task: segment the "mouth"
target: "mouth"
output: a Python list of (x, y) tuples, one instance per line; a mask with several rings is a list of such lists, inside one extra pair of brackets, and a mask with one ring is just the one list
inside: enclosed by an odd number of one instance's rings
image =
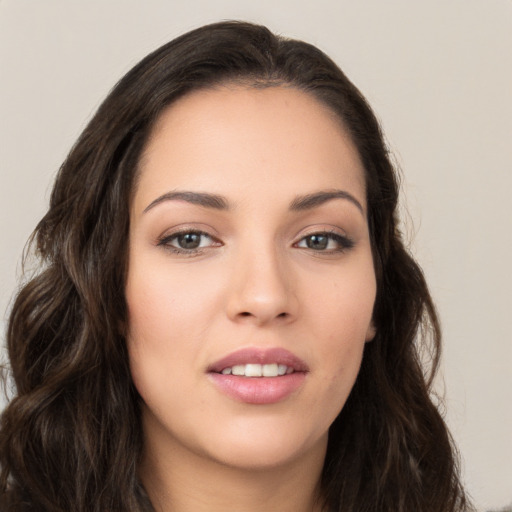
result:
[(255, 378), (262, 377), (276, 377), (290, 374), (295, 372), (294, 368), (283, 364), (274, 363), (266, 364), (251, 363), (247, 364), (236, 365), (224, 368), (220, 373), (224, 375), (231, 375)]
[(307, 373), (309, 369), (306, 363), (293, 353), (285, 349), (276, 347), (268, 349), (250, 348), (245, 348), (234, 352), (214, 363), (208, 367), (207, 372), (212, 373), (217, 373), (225, 375), (232, 375), (248, 377), (275, 377), (287, 375), (297, 372)]
[(265, 349), (247, 348), (235, 352), (210, 365), (207, 370), (210, 379), (221, 393), (236, 401), (251, 404), (270, 404), (283, 401), (301, 387), (309, 370), (305, 362), (287, 350), (280, 348)]

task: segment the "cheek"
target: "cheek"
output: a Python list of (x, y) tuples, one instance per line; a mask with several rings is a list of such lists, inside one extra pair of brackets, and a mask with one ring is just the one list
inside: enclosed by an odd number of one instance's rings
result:
[(310, 297), (308, 301), (310, 305), (310, 318), (315, 319), (316, 327), (321, 333), (321, 337), (326, 340), (329, 350), (339, 351), (350, 350), (352, 345), (360, 346), (367, 340), (367, 336), (372, 330), (371, 326), (376, 292), (376, 283), (372, 265), (363, 266), (360, 272), (354, 271), (346, 272), (322, 281), (317, 281), (316, 285), (310, 289)]
[(220, 298), (218, 292), (219, 288), (212, 280), (216, 274), (210, 273), (210, 281), (205, 275), (171, 267), (162, 257), (155, 261), (148, 258), (142, 262), (133, 257), (125, 290), (128, 309), (128, 329), (127, 344), (133, 381), (139, 392), (146, 402), (151, 402), (162, 396), (167, 401), (175, 398), (171, 391), (176, 384), (182, 387), (190, 383), (191, 388), (195, 384), (192, 378), (203, 360), (204, 340), (211, 328)]
[(334, 279), (315, 288), (310, 301), (312, 308), (309, 318), (312, 324), (309, 331), (318, 333), (317, 340), (312, 354), (321, 373), (326, 392), (324, 407), (329, 407), (334, 417), (338, 414), (350, 392), (359, 372), (365, 344), (372, 336), (372, 318), (376, 289), (376, 283), (372, 268), (369, 264), (361, 268), (361, 272), (344, 273), (339, 279)]
[[(161, 419), (177, 413), (190, 405), (187, 398), (193, 395), (192, 390), (195, 384), (190, 378), (192, 366), (197, 358), (198, 348), (194, 338), (187, 328), (192, 325), (181, 314), (184, 308), (178, 298), (169, 298), (158, 285), (152, 289), (146, 286), (142, 292), (128, 299), (129, 317), (129, 331), (127, 340), (130, 368), (134, 385), (146, 405), (146, 410), (151, 412), (152, 417)], [(174, 392), (179, 389), (179, 393)]]
[(218, 299), (216, 295), (214, 283), (207, 280), (204, 275), (198, 275), (185, 269), (172, 267), (161, 257), (155, 261), (150, 261), (132, 265), (126, 288), (126, 297), (128, 309), (130, 332), (132, 340), (139, 342), (151, 343), (157, 351), (168, 348), (171, 339), (174, 349), (178, 349), (185, 333), (192, 338), (199, 327), (198, 322), (209, 320), (212, 307)]
[(170, 376), (177, 376), (178, 370), (169, 371), (170, 366), (176, 361), (187, 361), (187, 351), (191, 350), (191, 344), (183, 343), (182, 331), (186, 331), (186, 325), (183, 325), (183, 313), (192, 314), (186, 293), (179, 297), (173, 292), (174, 286), (170, 288), (170, 280), (163, 272), (155, 272), (151, 266), (145, 266), (146, 270), (139, 272), (137, 265), (132, 265), (126, 288), (126, 298), (128, 309), (129, 326), (127, 342), (131, 370), (134, 383), (142, 397), (146, 399), (148, 393), (146, 388), (163, 386)]

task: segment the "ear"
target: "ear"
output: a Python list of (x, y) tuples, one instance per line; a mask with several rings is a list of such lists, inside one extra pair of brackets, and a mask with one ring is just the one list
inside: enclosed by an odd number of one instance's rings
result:
[(377, 332), (373, 322), (373, 320), (372, 320), (368, 328), (365, 339), (366, 342), (369, 342), (373, 340)]

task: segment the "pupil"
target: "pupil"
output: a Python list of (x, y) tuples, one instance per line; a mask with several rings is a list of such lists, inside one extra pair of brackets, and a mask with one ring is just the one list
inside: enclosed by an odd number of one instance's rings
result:
[(181, 248), (186, 249), (194, 249), (199, 247), (201, 238), (201, 235), (196, 233), (186, 233), (178, 236), (178, 243)]
[(308, 248), (317, 250), (326, 249), (328, 244), (328, 237), (323, 235), (311, 235), (307, 240), (307, 244)]

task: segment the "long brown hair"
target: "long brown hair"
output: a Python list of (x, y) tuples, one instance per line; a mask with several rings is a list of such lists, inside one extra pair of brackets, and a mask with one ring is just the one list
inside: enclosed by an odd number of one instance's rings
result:
[[(17, 393), (0, 417), (0, 509), (7, 511), (104, 512), (108, 510), (138, 512), (153, 510), (136, 473), (142, 448), (139, 398), (132, 384), (124, 336), (127, 313), (124, 295), (130, 202), (139, 160), (151, 129), (163, 109), (188, 92), (228, 81), (255, 87), (291, 86), (311, 94), (337, 114), (360, 154), (366, 172), (368, 219), (377, 280), (377, 297), (373, 316), (378, 335), (366, 346), (360, 373), (347, 403), (331, 427), (322, 480), (323, 495), (327, 510), (350, 512), (455, 512), (469, 509), (459, 480), (455, 452), (447, 429), (431, 397), (431, 383), (439, 362), (440, 331), (435, 309), (421, 270), (405, 248), (397, 223), (398, 182), (378, 122), (360, 92), (325, 54), (309, 44), (276, 36), (263, 27), (241, 22), (225, 22), (198, 28), (161, 47), (138, 64), (114, 87), (71, 151), (57, 175), (48, 211), (33, 233), (32, 244), (41, 262), (41, 270), (20, 289), (12, 309), (7, 334), (11, 372)], [(424, 364), (425, 355), (430, 356), (428, 369)]]

